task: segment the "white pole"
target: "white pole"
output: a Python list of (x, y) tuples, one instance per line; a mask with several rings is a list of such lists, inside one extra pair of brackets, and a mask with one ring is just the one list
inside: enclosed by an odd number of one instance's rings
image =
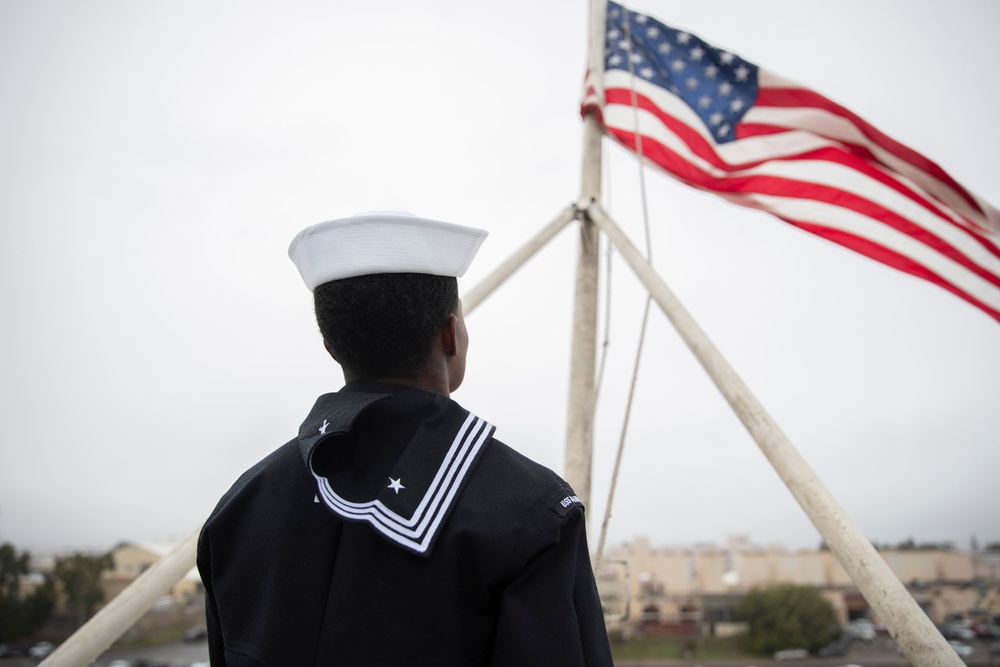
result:
[[(599, 234), (595, 224), (584, 218), (580, 223), (580, 240), (578, 253), (565, 450), (564, 477), (584, 504), (589, 507), (592, 461), (593, 420), (597, 342), (597, 322), (599, 254)], [(601, 150), (602, 132), (596, 111), (591, 111), (584, 116), (583, 154), (580, 201), (584, 204), (599, 200), (601, 189)], [(603, 73), (607, 0), (591, 0), (591, 7), (588, 55), (588, 70), (593, 73)], [(594, 80), (600, 81), (601, 76), (593, 76)]]
[(487, 297), (526, 262), (571, 221), (575, 218), (576, 212), (575, 207), (568, 207), (492, 272), (462, 296), (463, 309), (466, 314), (470, 313)]
[(174, 549), (162, 557), (112, 600), (42, 662), (39, 667), (78, 667), (91, 664), (145, 614), (151, 608), (158, 598), (162, 596), (195, 565), (197, 543), (200, 528), (186, 538)]
[(885, 562), (844, 511), (744, 383), (669, 289), (627, 237), (597, 204), (592, 204), (587, 213), (608, 236), (673, 324), (743, 423), (846, 571), (885, 624), (891, 636), (916, 667), (963, 667), (963, 663)]

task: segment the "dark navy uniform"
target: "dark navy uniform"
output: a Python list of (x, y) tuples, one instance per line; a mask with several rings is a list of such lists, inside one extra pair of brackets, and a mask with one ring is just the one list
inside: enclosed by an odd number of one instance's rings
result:
[(210, 654), (213, 666), (380, 665), (518, 665), (612, 665), (603, 617), (589, 558), (582, 505), (563, 479), (492, 437), (494, 428), (446, 397), (410, 388), (359, 383), (320, 397), (296, 437), (245, 473), (222, 499), (202, 530), (197, 561), (206, 588)]

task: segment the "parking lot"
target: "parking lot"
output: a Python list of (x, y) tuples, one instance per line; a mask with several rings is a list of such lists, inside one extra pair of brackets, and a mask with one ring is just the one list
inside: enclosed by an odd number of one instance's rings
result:
[[(113, 649), (102, 655), (93, 664), (97, 667), (110, 667), (116, 661), (115, 667), (173, 667), (189, 667), (208, 664), (208, 647), (205, 640), (186, 642), (179, 641), (153, 646), (124, 649)], [(27, 658), (14, 658), (6, 659), (0, 658), (0, 667), (33, 667), (37, 665), (37, 661)]]
[(134, 667), (190, 667), (199, 663), (207, 664), (209, 659), (207, 642), (202, 640), (195, 642), (173, 642), (156, 646), (130, 649), (121, 649), (113, 650), (101, 656), (95, 664), (107, 667), (115, 660), (126, 661)]

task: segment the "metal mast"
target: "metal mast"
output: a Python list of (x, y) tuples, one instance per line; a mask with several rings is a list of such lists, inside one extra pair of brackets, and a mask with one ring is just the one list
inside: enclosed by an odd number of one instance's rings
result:
[[(580, 237), (577, 265), (565, 452), (564, 476), (584, 504), (589, 506), (591, 483), (594, 393), (595, 387), (599, 253), (599, 230), (587, 215), (579, 217)], [(599, 201), (601, 190), (602, 131), (596, 110), (591, 109), (584, 117), (583, 152), (579, 209), (585, 211), (591, 202)], [(591, 0), (588, 48), (588, 72), (603, 72), (607, 0)], [(600, 86), (601, 76), (592, 78)], [(603, 91), (597, 93), (603, 98)]]

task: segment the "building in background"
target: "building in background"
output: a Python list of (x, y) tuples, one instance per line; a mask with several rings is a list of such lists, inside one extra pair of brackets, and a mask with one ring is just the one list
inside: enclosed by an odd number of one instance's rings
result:
[[(158, 560), (177, 546), (177, 543), (165, 542), (122, 542), (111, 551), (114, 568), (104, 574), (102, 581), (106, 602), (110, 600), (123, 590)], [(183, 607), (193, 604), (203, 604), (204, 588), (196, 567), (190, 570), (181, 580), (174, 584), (166, 596), (157, 603), (161, 608), (172, 604)]]
[[(598, 582), (607, 615), (613, 625), (621, 624), (625, 630), (682, 635), (712, 634), (722, 636), (746, 629), (736, 610), (744, 595), (753, 588), (788, 583), (815, 586), (831, 602), (842, 624), (859, 617), (879, 621), (836, 558), (828, 550), (787, 550), (777, 546), (763, 547), (752, 544), (747, 537), (731, 537), (723, 547), (709, 544), (690, 547), (655, 548), (643, 537), (609, 550)], [(1000, 551), (965, 551), (943, 548), (883, 549), (880, 554), (932, 620), (939, 624), (954, 618), (991, 621), (1000, 613)]]
[[(180, 581), (176, 582), (166, 594), (157, 600), (152, 609), (136, 621), (124, 636), (125, 640), (156, 634), (162, 636), (170, 631), (179, 637), (183, 632), (205, 626), (204, 605), (204, 589), (197, 568), (192, 568)], [(113, 569), (105, 572), (102, 581), (106, 601), (110, 601), (157, 561), (173, 549), (177, 543), (163, 542), (123, 542), (112, 550)]]

